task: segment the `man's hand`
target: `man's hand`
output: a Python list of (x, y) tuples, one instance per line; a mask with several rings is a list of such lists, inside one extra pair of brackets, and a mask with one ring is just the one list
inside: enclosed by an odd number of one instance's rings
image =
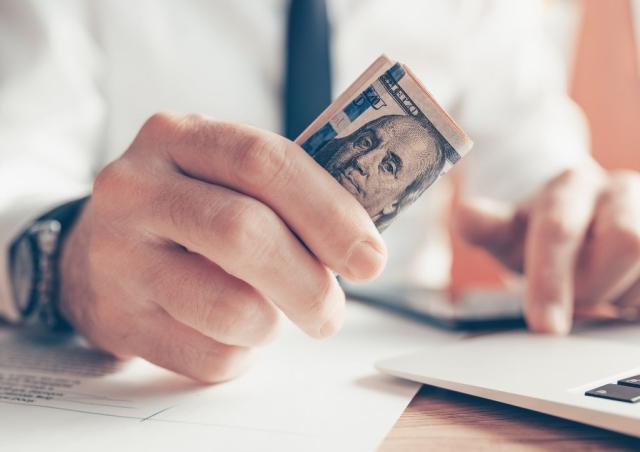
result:
[(183, 116), (159, 114), (148, 120), (123, 156), (98, 173), (91, 198), (65, 244), (62, 257), (62, 289), (61, 308), (64, 315), (92, 343), (118, 356), (139, 356), (164, 367), (206, 382), (229, 379), (242, 371), (251, 348), (272, 339), (281, 311), (310, 336), (322, 338), (337, 332), (343, 319), (344, 295), (331, 271), (353, 280), (373, 279), (383, 268), (386, 257), (385, 246), (368, 215), (358, 202), (297, 145), (275, 134), (240, 125), (223, 123), (195, 115)]
[(534, 331), (564, 334), (570, 330), (573, 315), (617, 317), (640, 320), (640, 174), (631, 171), (605, 172), (592, 161), (583, 167), (567, 171), (550, 181), (531, 202), (521, 206), (509, 207), (485, 201), (468, 202), (456, 212), (456, 223), (461, 234), (471, 243), (484, 247), (509, 268), (526, 274), (525, 316), (529, 325)]

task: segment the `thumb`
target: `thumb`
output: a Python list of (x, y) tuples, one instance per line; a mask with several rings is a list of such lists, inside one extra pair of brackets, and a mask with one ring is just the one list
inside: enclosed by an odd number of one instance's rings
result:
[(465, 240), (471, 244), (484, 248), (510, 269), (521, 272), (523, 268), (523, 244), (526, 231), (527, 218), (524, 214), (516, 210), (513, 206), (485, 198), (474, 198), (461, 201), (454, 212), (454, 228)]

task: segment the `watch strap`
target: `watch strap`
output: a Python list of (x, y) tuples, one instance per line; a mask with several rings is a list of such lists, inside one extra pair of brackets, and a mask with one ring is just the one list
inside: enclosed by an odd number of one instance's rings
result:
[(49, 220), (57, 220), (61, 226), (60, 237), (63, 238), (66, 236), (73, 225), (81, 209), (89, 198), (89, 196), (85, 196), (85, 197), (70, 201), (54, 208), (37, 218), (36, 221)]
[[(88, 196), (59, 205), (40, 216), (13, 242), (9, 254), (11, 260), (16, 259), (16, 253), (17, 247), (21, 240), (30, 240), (34, 253), (34, 279), (31, 290), (29, 307), (26, 312), (22, 312), (23, 320), (27, 322), (36, 319), (48, 328), (57, 331), (71, 330), (70, 326), (59, 313), (59, 264), (60, 250), (64, 239), (71, 229), (80, 211), (88, 199)], [(43, 240), (43, 234), (48, 234), (48, 240)]]

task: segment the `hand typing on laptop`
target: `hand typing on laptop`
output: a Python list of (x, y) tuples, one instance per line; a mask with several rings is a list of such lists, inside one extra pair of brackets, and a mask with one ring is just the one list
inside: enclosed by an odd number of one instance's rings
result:
[(526, 275), (525, 314), (529, 327), (535, 331), (565, 334), (570, 330), (573, 314), (603, 317), (621, 317), (632, 321), (640, 317), (640, 174), (632, 171), (607, 172), (594, 163), (588, 163), (564, 172), (547, 183), (532, 200), (517, 206), (506, 206), (484, 201), (464, 205), (457, 213), (457, 223), (461, 232), (470, 242), (485, 248), (498, 258), (506, 267)]

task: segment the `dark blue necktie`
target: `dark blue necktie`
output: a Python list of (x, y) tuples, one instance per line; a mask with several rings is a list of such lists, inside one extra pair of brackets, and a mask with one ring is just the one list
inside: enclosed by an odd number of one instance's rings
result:
[(329, 28), (325, 0), (290, 0), (288, 15), (286, 49), (286, 67), (284, 89), (284, 132), (286, 137), (294, 139), (331, 103), (331, 78), (329, 40)]

